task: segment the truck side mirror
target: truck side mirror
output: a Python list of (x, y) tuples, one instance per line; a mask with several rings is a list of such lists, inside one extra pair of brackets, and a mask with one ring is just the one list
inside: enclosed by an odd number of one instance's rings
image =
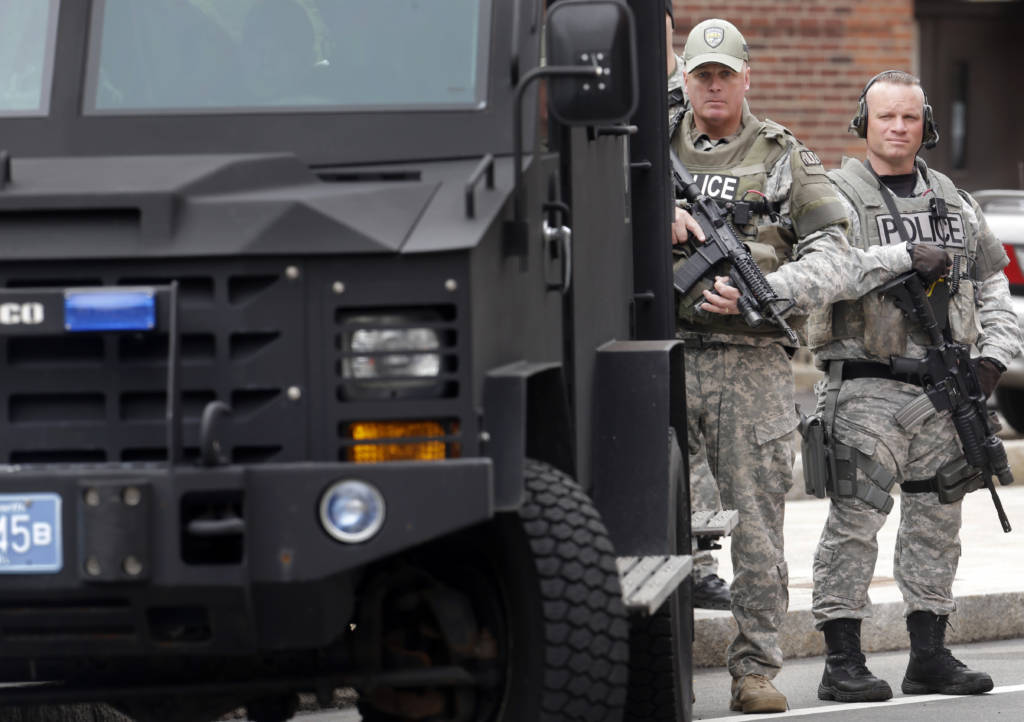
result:
[[(637, 104), (637, 69), (633, 12), (620, 0), (560, 0), (547, 13), (546, 29), (547, 43), (546, 61), (548, 66), (593, 66), (596, 76), (553, 76), (549, 78), (549, 108), (554, 117), (564, 125), (612, 125), (624, 122), (633, 114)], [(603, 71), (596, 75), (598, 67)]]

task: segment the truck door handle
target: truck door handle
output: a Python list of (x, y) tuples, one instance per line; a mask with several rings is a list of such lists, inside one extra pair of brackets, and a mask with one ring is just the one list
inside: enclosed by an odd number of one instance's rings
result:
[(551, 288), (559, 288), (562, 294), (567, 293), (571, 285), (572, 275), (572, 229), (565, 225), (551, 226), (545, 218), (542, 225), (542, 232), (545, 243), (545, 249), (548, 253), (548, 257), (552, 257), (551, 246), (555, 244), (562, 261), (562, 280), (560, 285), (550, 285)]

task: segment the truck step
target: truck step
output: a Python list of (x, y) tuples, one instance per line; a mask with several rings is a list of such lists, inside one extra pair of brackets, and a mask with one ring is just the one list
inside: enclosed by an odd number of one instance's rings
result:
[(668, 555), (664, 556), (640, 556), (618, 557), (617, 562), (623, 593), (623, 599), (628, 612), (649, 615), (654, 613), (684, 579), (688, 577), (692, 569), (692, 557), (688, 555)]
[(691, 535), (701, 537), (719, 537), (728, 536), (738, 523), (738, 511), (731, 509), (714, 512), (710, 511), (696, 511), (691, 514)]

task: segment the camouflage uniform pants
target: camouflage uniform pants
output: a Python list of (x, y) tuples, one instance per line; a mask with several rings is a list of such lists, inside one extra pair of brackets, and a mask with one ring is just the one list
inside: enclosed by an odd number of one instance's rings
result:
[[(690, 512), (701, 511), (708, 511), (717, 512), (723, 509), (717, 484), (709, 468), (705, 451), (702, 446), (696, 454), (690, 455), (689, 459), (690, 503)], [(710, 576), (718, 573), (718, 562), (714, 552), (710, 550), (698, 550), (694, 544), (693, 557), (693, 569), (692, 574), (695, 582)]]
[[(922, 392), (917, 387), (889, 380), (867, 378), (844, 381), (839, 393), (834, 431), (835, 438), (874, 458), (896, 476), (898, 482), (934, 478), (937, 468), (961, 456), (956, 434), (948, 413), (931, 412), (906, 428), (895, 417), (899, 411)], [(961, 502), (940, 505), (936, 494), (928, 492), (900, 495), (900, 519), (894, 554), (894, 576), (905, 603), (905, 614), (921, 610), (943, 615), (953, 612), (952, 585), (960, 555)], [(870, 616), (868, 590), (878, 555), (877, 534), (888, 516), (856, 498), (833, 498), (813, 563), (813, 614), (818, 630), (828, 620), (840, 618), (866, 618)], [(858, 468), (858, 479), (867, 479)]]
[(773, 678), (782, 666), (782, 653), (778, 643), (778, 628), (788, 607), (788, 571), (783, 552), (784, 495), (791, 485), (793, 460), (792, 433), (796, 426), (792, 373), (789, 358), (780, 345), (757, 347), (714, 343), (699, 349), (689, 342), (685, 347), (688, 436), (690, 458), (703, 452), (720, 492), (722, 506), (739, 511), (739, 522), (731, 537), (731, 552), (734, 574), (731, 584), (732, 610), (739, 632), (729, 647), (727, 665), (734, 679), (754, 672)]

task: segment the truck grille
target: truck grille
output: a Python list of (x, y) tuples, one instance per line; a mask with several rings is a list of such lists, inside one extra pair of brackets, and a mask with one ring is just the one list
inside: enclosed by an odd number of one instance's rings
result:
[[(475, 438), (476, 420), (467, 394), (466, 323), (454, 293), (444, 289), (444, 281), (421, 274), (402, 288), (402, 299), (423, 298), (417, 305), (389, 306), (396, 288), (354, 283), (339, 297), (337, 278), (387, 278), (394, 261), (380, 257), (356, 261), (349, 259), (148, 259), (120, 262), (74, 262), (75, 273), (53, 273), (53, 264), (11, 264), (0, 271), (0, 287), (23, 289), (95, 286), (162, 286), (177, 280), (179, 291), (180, 402), (184, 462), (199, 458), (199, 420), (208, 404), (221, 400), (233, 411), (219, 422), (217, 436), (224, 459), (240, 464), (358, 460), (355, 447), (367, 458), (367, 446), (431, 442), (447, 459), (465, 452), (465, 437)], [(0, 463), (27, 465), (138, 463), (163, 463), (167, 457), (166, 391), (169, 338), (167, 332), (71, 333), (60, 335), (19, 335), (17, 328), (6, 328), (0, 336), (0, 410)], [(408, 327), (428, 329), (437, 336), (435, 377), (407, 377), (408, 389), (397, 395), (355, 392), (346, 364), (359, 354), (346, 352), (344, 338), (353, 321), (376, 315), (408, 319)], [(355, 438), (354, 423), (424, 422), (430, 438)], [(384, 360), (390, 353), (370, 354)]]

